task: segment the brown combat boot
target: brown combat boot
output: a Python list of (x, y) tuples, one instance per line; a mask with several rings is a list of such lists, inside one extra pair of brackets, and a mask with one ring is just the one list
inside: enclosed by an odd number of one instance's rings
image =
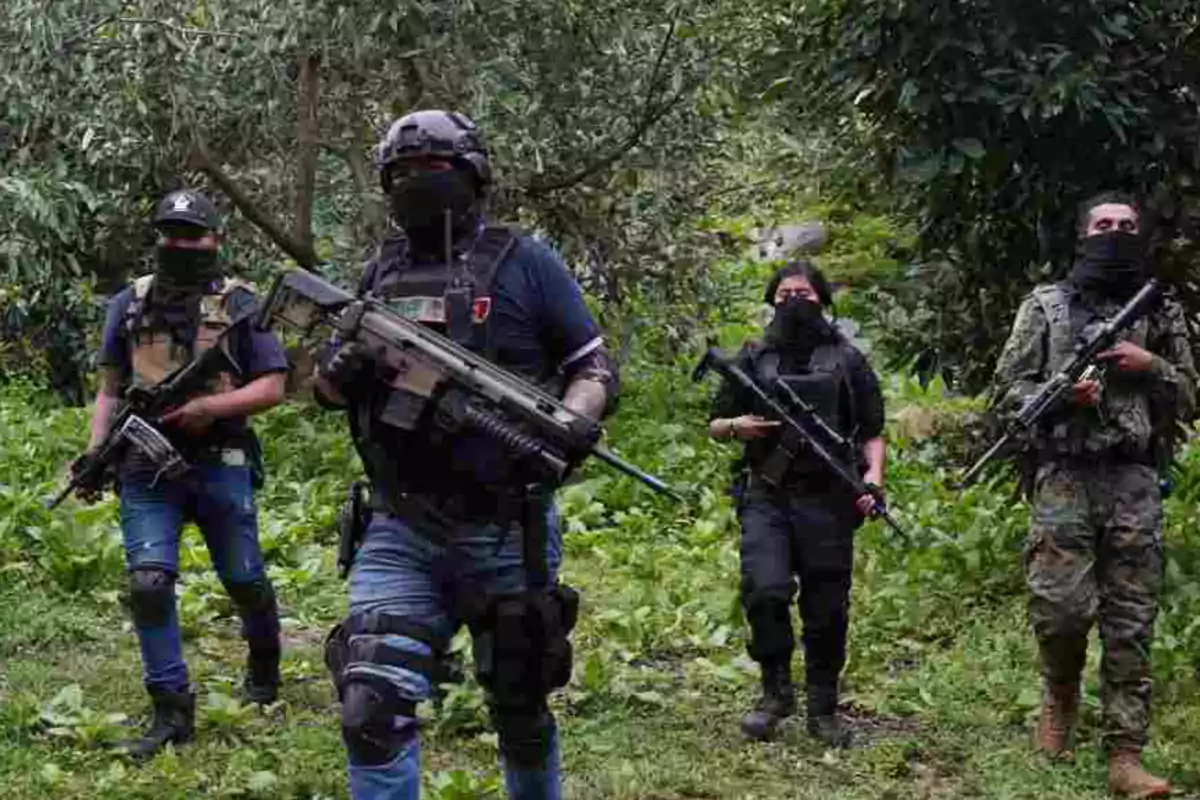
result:
[(1072, 740), (1078, 716), (1080, 693), (1080, 683), (1057, 684), (1045, 681), (1042, 710), (1035, 736), (1035, 749), (1052, 758), (1066, 758), (1071, 756)]
[(1150, 773), (1143, 768), (1140, 762), (1140, 751), (1132, 748), (1124, 748), (1111, 751), (1108, 760), (1108, 772), (1109, 792), (1116, 796), (1136, 800), (1169, 796), (1172, 790), (1169, 782)]

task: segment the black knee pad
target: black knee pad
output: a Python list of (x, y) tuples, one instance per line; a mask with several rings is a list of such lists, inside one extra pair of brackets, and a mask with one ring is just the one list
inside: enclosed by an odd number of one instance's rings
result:
[(265, 576), (248, 582), (230, 583), (226, 584), (226, 589), (241, 615), (245, 616), (275, 612), (277, 608), (275, 595), (272, 584)]
[(481, 685), (498, 697), (526, 708), (532, 708), (554, 689), (569, 683), (572, 666), (572, 648), (568, 637), (577, 620), (579, 597), (576, 591), (565, 585), (557, 585), (546, 590), (503, 595), (490, 598), (481, 613), (472, 620), (471, 628), (475, 638), (476, 675)]
[[(276, 651), (280, 649), (279, 635), (281, 630), (276, 599), (272, 584), (264, 577), (248, 582), (226, 584), (226, 588), (243, 621), (242, 632), (253, 651)], [(249, 621), (256, 618), (260, 621), (255, 626), (258, 630), (252, 635)]]
[[(417, 735), (417, 727), (414, 702), (400, 696), (396, 688), (384, 679), (369, 679), (354, 677), (345, 682), (342, 688), (342, 722), (343, 738), (354, 764), (366, 766), (377, 766), (392, 762)], [(407, 717), (398, 722), (396, 716)]]
[(508, 763), (515, 767), (529, 769), (543, 765), (553, 742), (557, 724), (544, 699), (531, 705), (512, 705), (492, 700), (490, 706), (492, 721), (498, 735), (500, 751)]
[(748, 654), (761, 664), (789, 659), (795, 647), (790, 615), (791, 602), (787, 592), (779, 593), (751, 593), (743, 599), (746, 618), (751, 630), (751, 635), (747, 645)]
[(175, 577), (173, 573), (161, 567), (153, 566), (135, 567), (129, 574), (130, 608), (135, 626), (139, 628), (157, 627), (165, 624), (170, 617), (175, 607)]

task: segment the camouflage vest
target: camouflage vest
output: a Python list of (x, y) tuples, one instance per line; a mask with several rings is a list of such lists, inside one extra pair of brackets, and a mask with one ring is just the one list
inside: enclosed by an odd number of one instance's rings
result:
[[(163, 327), (158, 316), (152, 312), (154, 274), (139, 277), (133, 284), (133, 297), (125, 316), (125, 325), (131, 350), (132, 382), (138, 386), (152, 386), (160, 382), (167, 376), (213, 346), (224, 331), (230, 327), (233, 321), (228, 309), (228, 301), (233, 292), (239, 289), (253, 291), (252, 285), (235, 279), (225, 278), (216, 293), (201, 295), (199, 313), (194, 339), (189, 347), (179, 341), (171, 331)], [(226, 371), (219, 374), (210, 386), (210, 394), (227, 392), (235, 388), (233, 375)], [(227, 337), (220, 345), (230, 357), (230, 362), (234, 364)]]
[[(1083, 455), (1115, 452), (1133, 459), (1148, 459), (1154, 444), (1155, 427), (1147, 383), (1135, 376), (1127, 376), (1105, 369), (1101, 402), (1095, 409), (1077, 409), (1072, 414), (1058, 415), (1043, 432), (1039, 448), (1054, 455)], [(1109, 302), (1090, 309), (1068, 283), (1057, 283), (1037, 287), (1032, 294), (1048, 322), (1048, 337), (1043, 374), (1047, 379), (1070, 360), (1080, 339), (1088, 334), (1091, 327), (1116, 314), (1121, 305)], [(1125, 333), (1124, 339), (1148, 350), (1150, 317), (1146, 316)]]

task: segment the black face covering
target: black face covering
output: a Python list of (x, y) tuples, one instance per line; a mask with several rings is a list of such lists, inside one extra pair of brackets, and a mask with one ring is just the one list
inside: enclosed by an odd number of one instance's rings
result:
[(821, 304), (799, 297), (791, 296), (775, 306), (774, 318), (766, 330), (765, 337), (768, 343), (785, 349), (810, 351), (818, 345), (830, 341), (833, 335), (833, 329), (822, 313)]
[(396, 178), (392, 186), (390, 197), (393, 214), (397, 223), (405, 231), (415, 251), (432, 255), (441, 255), (445, 249), (445, 214), (449, 209), (451, 220), (451, 241), (456, 240), (469, 232), (474, 221), (476, 194), (475, 178), (466, 170), (455, 169), (443, 172), (424, 172), (409, 176)]
[(156, 252), (157, 264), (155, 285), (164, 292), (199, 292), (213, 282), (224, 276), (216, 250), (194, 250), (166, 247), (159, 245)]
[(1145, 257), (1145, 246), (1143, 238), (1139, 235), (1121, 231), (1111, 231), (1083, 238), (1080, 243), (1080, 256), (1072, 268), (1071, 279), (1079, 289), (1112, 299), (1125, 299), (1137, 291), (1146, 280)]

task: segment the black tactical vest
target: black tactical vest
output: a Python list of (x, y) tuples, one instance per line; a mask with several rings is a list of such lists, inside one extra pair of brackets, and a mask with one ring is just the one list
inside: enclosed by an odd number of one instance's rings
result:
[[(514, 231), (503, 227), (487, 227), (480, 233), (471, 249), (456, 256), (452, 264), (414, 265), (406, 238), (401, 233), (387, 238), (367, 266), (362, 289), (378, 298), (403, 316), (426, 324), (489, 360), (495, 360), (496, 346), (492, 335), (493, 285), (498, 268), (512, 255), (519, 241)], [(351, 414), (351, 429), (362, 460), (374, 486), (382, 497), (394, 497), (408, 493), (445, 495), (454, 492), (469, 493), (478, 489), (452, 477), (451, 450), (448, 439), (465, 434), (447, 434), (429, 419), (410, 432), (381, 421), (390, 400), (391, 388), (385, 382), (374, 379), (364, 382)]]
[[(855, 398), (849, 379), (845, 356), (846, 343), (840, 341), (815, 347), (805, 368), (798, 370), (781, 369), (781, 354), (774, 349), (758, 347), (751, 350), (754, 377), (759, 384), (789, 408), (789, 404), (776, 388), (776, 383), (781, 380), (813, 408), (826, 423), (851, 443), (857, 445), (858, 422)], [(754, 471), (771, 470), (776, 481), (808, 475), (825, 469), (822, 463), (806, 451), (807, 447), (785, 431), (778, 436), (747, 442), (746, 461)], [(853, 464), (858, 454), (839, 452), (830, 441), (821, 441), (831, 452)]]

